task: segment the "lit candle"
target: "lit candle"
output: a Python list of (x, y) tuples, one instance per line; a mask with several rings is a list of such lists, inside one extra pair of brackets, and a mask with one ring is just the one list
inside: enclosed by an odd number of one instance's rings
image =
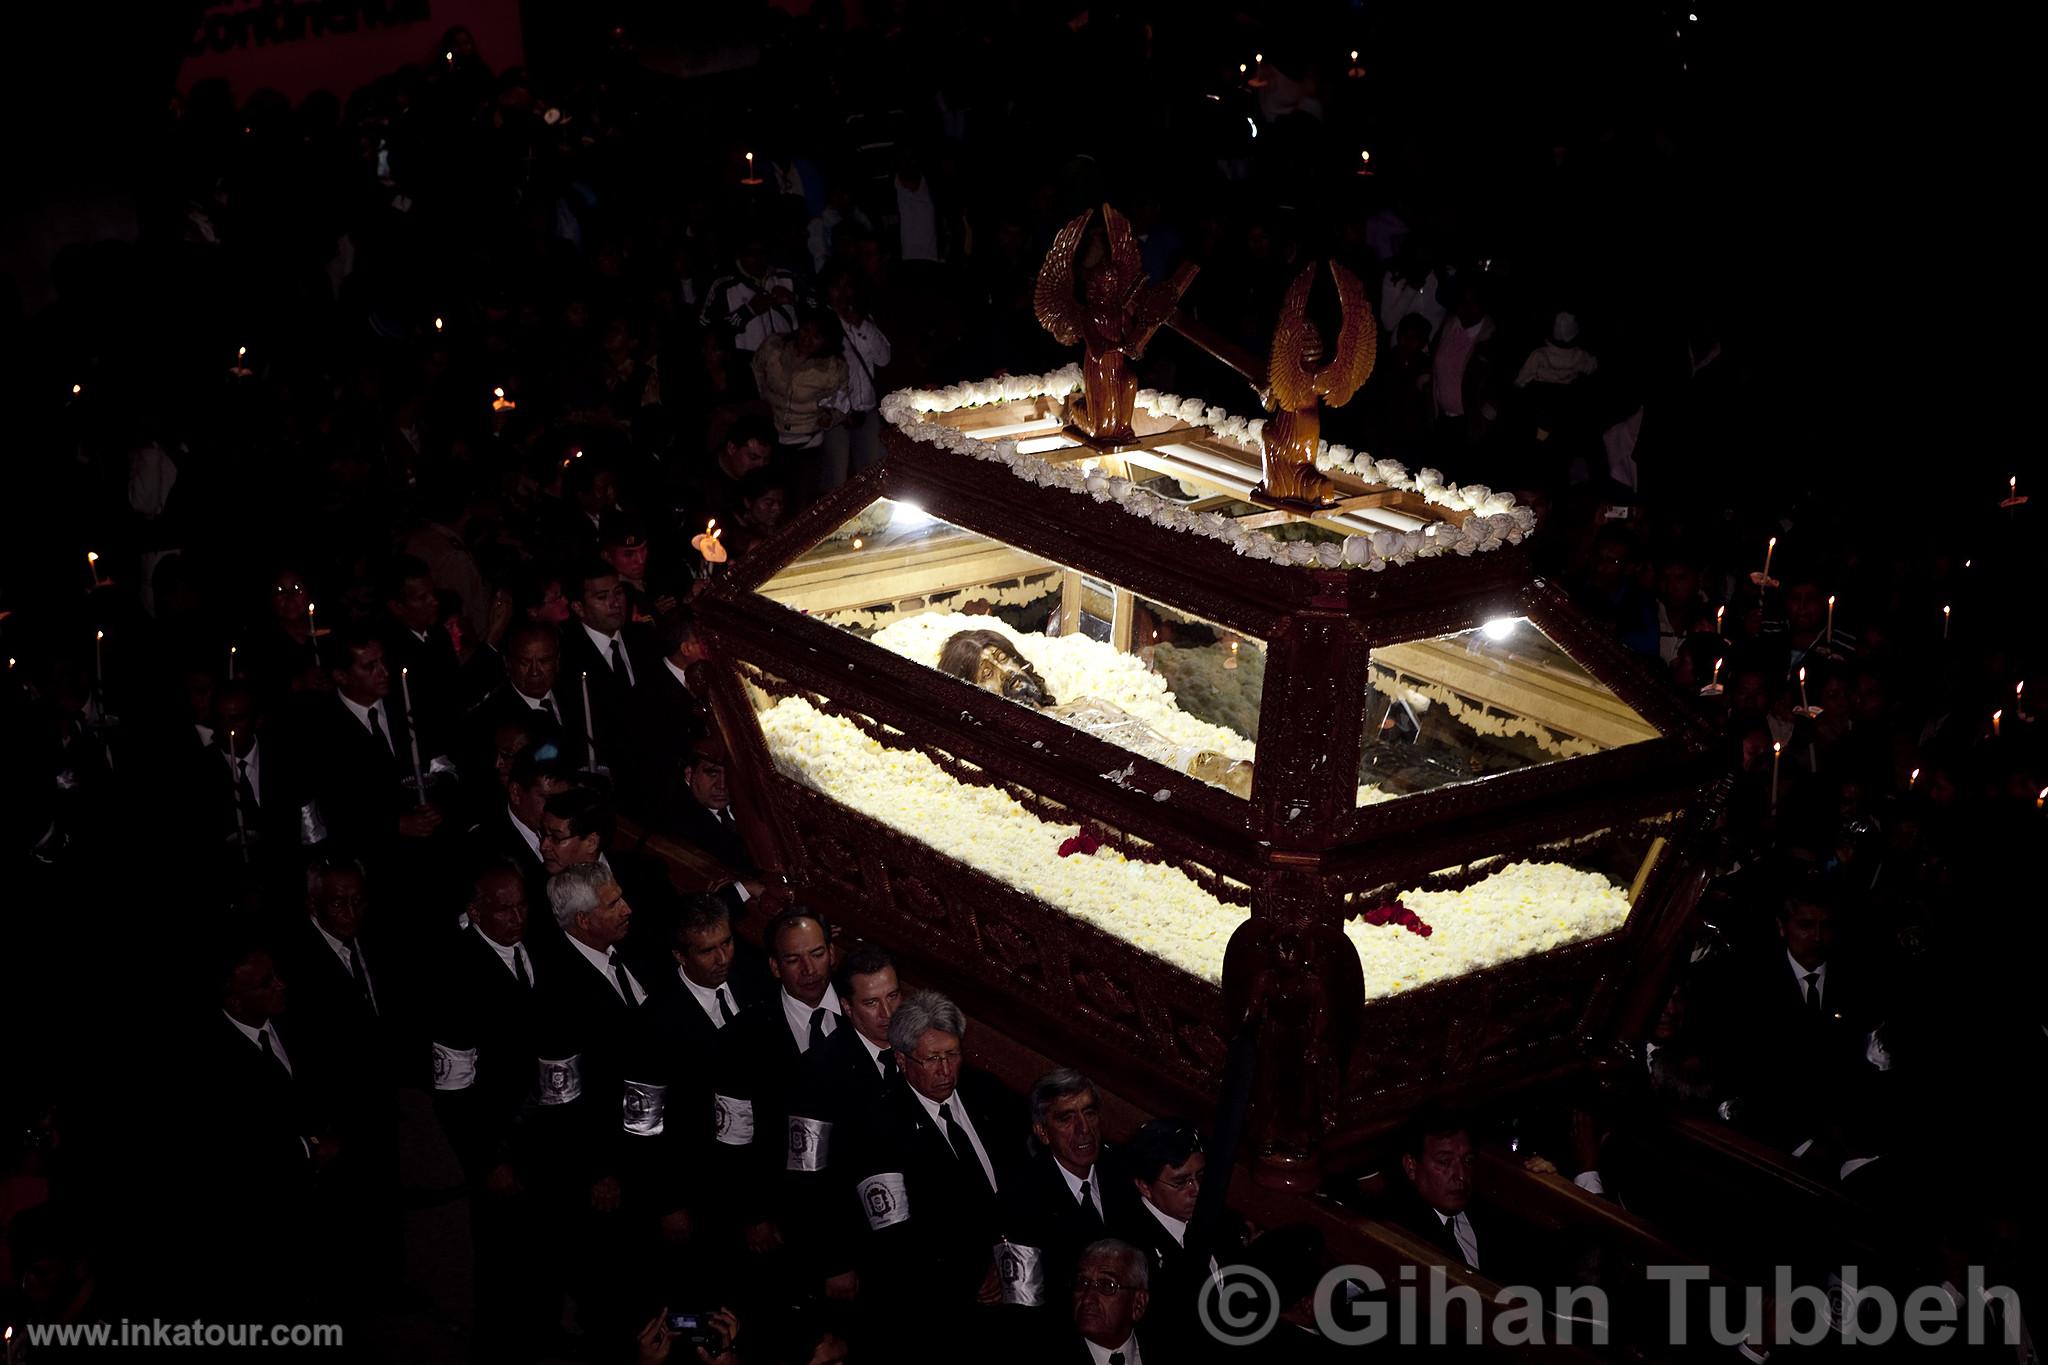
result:
[(1714, 662), (1709, 684), (1701, 689), (1701, 695), (1706, 696), (1719, 696), (1723, 690), (1717, 679), (1725, 661), (1725, 658), (1717, 658)]
[(2025, 503), (2029, 500), (2017, 494), (2017, 480), (2016, 475), (2009, 478), (2008, 485), (2008, 497), (1999, 504), (2010, 511)]
[(1798, 671), (1798, 679), (1801, 702), (1801, 712), (1811, 711), (1808, 701), (1806, 685), (1807, 671), (1805, 667), (1801, 666)]
[(104, 630), (99, 628), (96, 632), (95, 647), (95, 670), (96, 686), (103, 692), (104, 686), (103, 651)]
[(1239, 642), (1232, 640), (1229, 644), (1230, 653), (1228, 658), (1224, 660), (1223, 667), (1227, 669), (1236, 669), (1238, 665)]
[(1252, 63), (1256, 66), (1263, 64), (1263, 52), (1256, 52)]
[(1372, 174), (1370, 167), (1371, 155), (1370, 150), (1360, 149), (1360, 164), (1355, 173), (1362, 176), (1368, 176)]
[(227, 679), (232, 682), (236, 677), (237, 655), (237, 646), (231, 643), (228, 655)]
[(74, 397), (82, 395), (82, 384), (74, 383), (71, 387), (70, 393)]
[(1246, 75), (1249, 70), (1248, 66), (1244, 63), (1240, 63), (1238, 68), (1241, 76)]
[(1715, 618), (1715, 632), (1717, 636), (1724, 635), (1723, 627), (1726, 609), (1724, 604), (1716, 607)]
[(1770, 814), (1775, 815), (1778, 801), (1779, 773), (1783, 744), (1774, 740), (1769, 803)]
[(501, 387), (494, 387), (493, 394), (492, 411), (497, 412), (512, 410), (517, 406), (516, 402), (507, 398), (505, 389)]
[(2023, 679), (2015, 685), (2015, 704), (2016, 718), (2025, 721), (2026, 717), (2023, 707), (2023, 695), (2025, 683)]
[(443, 317), (437, 316), (433, 319), (433, 328), (437, 333), (445, 331), (445, 323)]
[(1832, 627), (1837, 597), (1831, 593), (1827, 600), (1827, 612), (1825, 634), (1825, 640), (1828, 645), (1832, 646)]
[(415, 783), (415, 794), (422, 805), (426, 801), (417, 732), (409, 690), (409, 668), (401, 667), (401, 692), (405, 721), (407, 726), (411, 761)]
[(2002, 709), (1993, 711), (1991, 717), (1992, 731), (1994, 739), (1999, 737), (2001, 732)]
[(594, 749), (594, 733), (589, 686), (589, 674), (586, 669), (581, 675), (581, 691), (585, 725), (587, 763), (594, 768), (595, 764)]
[(96, 552), (88, 551), (86, 556), (92, 585), (95, 589), (102, 585), (97, 569), (97, 561), (99, 557)]
[(1918, 778), (1921, 774), (1921, 769), (1917, 767), (1912, 769), (1909, 775), (1909, 789), (1913, 788), (1917, 783)]
[(1945, 604), (1942, 609), (1943, 618), (1942, 637), (1945, 641), (1949, 638), (1952, 607)]
[(1767, 542), (1767, 551), (1763, 569), (1763, 581), (1766, 586), (1770, 583), (1770, 568), (1771, 560), (1778, 538), (1772, 535)]
[(320, 662), (320, 652), (318, 646), (318, 632), (316, 622), (316, 609), (315, 604), (309, 601), (307, 609), (307, 621), (309, 636), (309, 642), (316, 667)]
[(2037, 795), (2036, 804), (2037, 811), (2043, 809), (2044, 805), (2048, 805), (2048, 787), (2044, 787)]

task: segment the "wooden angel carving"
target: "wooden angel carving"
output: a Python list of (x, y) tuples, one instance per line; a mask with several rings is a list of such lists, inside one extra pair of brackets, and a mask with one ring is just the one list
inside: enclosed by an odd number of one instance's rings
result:
[(1075, 412), (1075, 426), (1094, 443), (1113, 445), (1135, 441), (1131, 421), (1137, 384), (1129, 362), (1140, 357), (1156, 330), (1168, 319), (1199, 268), (1184, 262), (1166, 282), (1152, 283), (1145, 276), (1138, 245), (1128, 220), (1107, 204), (1102, 206), (1104, 240), (1076, 262), (1094, 213), (1081, 214), (1060, 230), (1040, 270), (1034, 294), (1034, 312), (1041, 325), (1061, 344), (1084, 346), (1082, 399)]
[(1342, 406), (1358, 392), (1372, 371), (1376, 358), (1377, 326), (1362, 284), (1353, 273), (1333, 261), (1330, 267), (1340, 302), (1342, 319), (1334, 356), (1323, 366), (1323, 341), (1307, 315), (1315, 271), (1313, 263), (1298, 274), (1284, 299), (1274, 335), (1268, 369), (1267, 406), (1270, 414), (1263, 427), (1263, 497), (1273, 503), (1314, 507), (1333, 501), (1331, 481), (1316, 468), (1321, 406)]

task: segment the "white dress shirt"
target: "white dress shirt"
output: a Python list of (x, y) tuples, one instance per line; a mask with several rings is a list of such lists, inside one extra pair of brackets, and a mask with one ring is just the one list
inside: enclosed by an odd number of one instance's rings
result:
[(722, 1029), (727, 1023), (719, 1005), (719, 996), (724, 996), (735, 1017), (740, 1012), (738, 1004), (731, 991), (729, 984), (714, 988), (707, 988), (693, 981), (679, 965), (676, 976), (700, 1006), (715, 1029)]
[[(332, 935), (315, 919), (311, 919), (313, 926), (339, 960), (345, 973), (353, 981), (355, 976), (354, 965), (357, 960), (355, 945), (345, 943)], [(365, 961), (363, 967), (363, 977), (368, 986), (369, 1004), (373, 1013), (379, 1013), (376, 990)]]
[(842, 1021), (843, 1008), (834, 988), (829, 983), (818, 1007), (808, 1006), (791, 996), (785, 988), (780, 994), (784, 1015), (800, 1053), (807, 1052), (809, 1045), (810, 1021), (814, 1008), (822, 1007), (826, 1012), (822, 1025), (824, 1034), (829, 1037)]
[[(1178, 1245), (1185, 1249), (1185, 1242), (1188, 1226), (1186, 1222), (1166, 1214), (1147, 1198), (1141, 1195), (1140, 1200), (1144, 1208), (1165, 1227)], [(1220, 1269), (1216, 1258), (1212, 1255), (1209, 1259), (1209, 1264), (1212, 1275), (1220, 1275)]]
[(530, 829), (512, 810), (509, 804), (505, 808), (505, 814), (512, 827), (518, 834), (536, 860), (541, 862), (540, 836)]
[(1455, 1215), (1448, 1215), (1438, 1210), (1432, 1209), (1444, 1224), (1451, 1227), (1462, 1256), (1470, 1269), (1480, 1270), (1480, 1264), (1475, 1231), (1468, 1216), (1462, 1212)]
[(620, 646), (620, 658), (624, 666), (626, 683), (630, 686), (635, 683), (629, 652), (619, 634), (607, 635), (593, 629), (586, 623), (579, 623), (608, 669), (612, 666), (611, 649), (614, 642)]
[[(951, 1098), (943, 1103), (949, 1106), (954, 1122), (965, 1134), (987, 1177), (991, 1189), (1000, 1194), (1000, 1186), (986, 1149), (974, 1127), (957, 1088)], [(931, 1118), (942, 1139), (949, 1139), (944, 1119), (939, 1112), (941, 1102), (935, 1102), (913, 1087), (911, 1093)]]
[(573, 934), (565, 934), (568, 942), (599, 971), (607, 985), (617, 992), (621, 991), (614, 970), (614, 966), (623, 967), (626, 980), (631, 989), (630, 994), (621, 993), (627, 1004), (637, 1006), (646, 999), (646, 991), (629, 969), (617, 958), (615, 949), (608, 949), (601, 952), (585, 944)]
[[(260, 740), (252, 741), (248, 754), (240, 756), (258, 807), (262, 806)], [(237, 757), (223, 748), (221, 752), (231, 779), (236, 778), (238, 773)]]
[(846, 408), (854, 412), (866, 412), (877, 408), (879, 400), (873, 374), (890, 363), (892, 352), (891, 344), (872, 317), (865, 317), (858, 325), (842, 323), (844, 349), (848, 375), (845, 397)]
[(1140, 1365), (1141, 1358), (1137, 1339), (1134, 1332), (1121, 1346), (1114, 1348), (1106, 1348), (1084, 1338), (1084, 1342), (1090, 1353), (1093, 1365), (1109, 1365), (1112, 1352), (1120, 1352), (1123, 1358), (1123, 1365)]
[(270, 1020), (257, 1028), (252, 1028), (223, 1011), (223, 1016), (260, 1051), (263, 1047), (262, 1038), (267, 1035), (274, 1053), (289, 1075), (295, 1074), (281, 1040)]
[(529, 983), (534, 981), (532, 954), (523, 952), (523, 942), (508, 947), (499, 943), (476, 926), (471, 926), (483, 942), (496, 954), (515, 981), (518, 977), (518, 967), (515, 955), (523, 956), (526, 962)]
[[(1801, 965), (1788, 950), (1787, 960), (1795, 975), (1795, 983), (1799, 991), (1800, 1003), (1808, 1008), (1812, 1007), (1807, 1000), (1809, 985), (1806, 980), (1809, 969)], [(1821, 994), (1821, 1007), (1825, 1009), (1828, 999), (1827, 965), (1825, 962), (1810, 970), (1818, 976), (1816, 984)]]
[(533, 711), (548, 715), (559, 723), (563, 719), (559, 702), (551, 688), (542, 698), (537, 699), (528, 696), (514, 687), (512, 692)]
[(1094, 1208), (1098, 1217), (1107, 1220), (1101, 1201), (1100, 1186), (1096, 1168), (1092, 1165), (1084, 1176), (1076, 1176), (1055, 1158), (1053, 1164), (1065, 1182), (1077, 1206), (1083, 1198), (1080, 1187), (1085, 1181), (1089, 1188), (1087, 1198)]
[(380, 700), (367, 706), (359, 705), (338, 691), (336, 695), (367, 733), (371, 732), (370, 716), (374, 712), (377, 716), (377, 725), (383, 734), (385, 745), (396, 756), (395, 741), (391, 735), (389, 710), (384, 700)]

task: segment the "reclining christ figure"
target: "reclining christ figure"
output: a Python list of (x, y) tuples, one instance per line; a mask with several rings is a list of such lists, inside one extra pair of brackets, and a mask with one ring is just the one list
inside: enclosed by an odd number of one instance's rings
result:
[(1078, 729), (1168, 767), (1248, 798), (1255, 764), (1189, 745), (1178, 745), (1108, 702), (1089, 698), (1060, 704), (1029, 662), (1022, 659), (1009, 639), (995, 631), (979, 629), (961, 631), (948, 638), (939, 658), (940, 670), (1012, 701), (1038, 709)]

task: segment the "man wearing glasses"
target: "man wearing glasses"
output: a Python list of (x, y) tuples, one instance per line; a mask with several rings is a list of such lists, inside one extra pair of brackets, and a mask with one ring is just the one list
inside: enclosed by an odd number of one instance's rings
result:
[(971, 1327), (977, 1303), (994, 1304), (1001, 1298), (993, 1263), (995, 1246), (1004, 1239), (1001, 1211), (1003, 1191), (1024, 1178), (1025, 1124), (1020, 1103), (990, 1076), (964, 1068), (961, 1050), (966, 1021), (955, 1003), (934, 992), (918, 992), (904, 1000), (889, 1020), (888, 1038), (906, 1086), (891, 1087), (876, 1101), (860, 1131), (859, 1149), (848, 1168), (866, 1231), (860, 1269), (864, 1298), (871, 1285), (879, 1311), (898, 1321), (919, 1323), (932, 1333), (925, 1343), (938, 1347)]
[(1197, 1318), (1197, 1302), (1204, 1283), (1222, 1267), (1239, 1259), (1247, 1243), (1244, 1220), (1226, 1208), (1218, 1208), (1216, 1220), (1206, 1227), (1192, 1226), (1207, 1164), (1201, 1134), (1190, 1120), (1175, 1118), (1149, 1120), (1136, 1131), (1126, 1151), (1127, 1168), (1138, 1199), (1138, 1209), (1113, 1225), (1112, 1232), (1147, 1251), (1153, 1265), (1152, 1296), (1157, 1302), (1153, 1323), (1163, 1339), (1178, 1342), (1206, 1340)]
[(1149, 1304), (1149, 1276), (1146, 1254), (1137, 1247), (1115, 1239), (1101, 1239), (1089, 1245), (1082, 1253), (1072, 1286), (1072, 1320), (1084, 1350), (1055, 1357), (1079, 1365), (1144, 1365), (1138, 1328)]

